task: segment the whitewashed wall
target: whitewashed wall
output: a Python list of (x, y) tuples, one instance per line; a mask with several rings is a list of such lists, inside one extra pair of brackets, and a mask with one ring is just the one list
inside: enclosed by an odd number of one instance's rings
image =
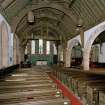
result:
[[(3, 16), (0, 14), (0, 68), (9, 66), (13, 65), (13, 34), (11, 32), (11, 28)], [(1, 41), (2, 37), (2, 31), (5, 32), (6, 30), (7, 32), (8, 38), (8, 42), (6, 41), (4, 42), (8, 44), (8, 48), (7, 52), (8, 50), (8, 55), (7, 60), (8, 58), (8, 65), (7, 63), (4, 65), (2, 65), (2, 59), (3, 61), (2, 54), (2, 49), (1, 44), (2, 46), (2, 39)], [(7, 31), (6, 29), (3, 31), (2, 28), (2, 27), (3, 23), (7, 28)]]

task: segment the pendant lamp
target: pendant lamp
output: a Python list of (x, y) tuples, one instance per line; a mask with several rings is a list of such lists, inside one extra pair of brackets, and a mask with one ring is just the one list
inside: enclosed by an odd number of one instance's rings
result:
[(33, 11), (30, 10), (28, 13), (28, 22), (29, 24), (33, 24), (35, 21), (34, 15)]

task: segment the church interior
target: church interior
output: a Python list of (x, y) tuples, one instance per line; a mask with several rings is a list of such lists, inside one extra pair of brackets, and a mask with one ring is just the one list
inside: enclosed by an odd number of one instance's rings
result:
[(0, 0), (0, 105), (62, 105), (105, 105), (105, 0)]

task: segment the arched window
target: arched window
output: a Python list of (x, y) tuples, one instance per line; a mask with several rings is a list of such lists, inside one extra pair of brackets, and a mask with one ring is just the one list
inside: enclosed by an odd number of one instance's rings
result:
[(43, 54), (43, 40), (41, 39), (39, 39), (39, 54)]
[(35, 40), (32, 40), (31, 43), (31, 54), (35, 54)]
[(50, 41), (47, 41), (46, 44), (46, 54), (50, 54)]
[(16, 64), (17, 56), (17, 39), (15, 35), (13, 39), (13, 45), (14, 43), (13, 48), (14, 46), (13, 51), (14, 49), (13, 54), (14, 60), (14, 64)]

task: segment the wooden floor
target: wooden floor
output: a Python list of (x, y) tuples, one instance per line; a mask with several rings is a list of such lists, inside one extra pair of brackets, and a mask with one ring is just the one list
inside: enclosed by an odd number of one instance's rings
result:
[(57, 90), (56, 86), (53, 82), (48, 76), (46, 72), (46, 69), (37, 68), (33, 67), (35, 68), (27, 69), (21, 69), (16, 72), (5, 78), (0, 80), (0, 105), (50, 105), (64, 105), (64, 102), (67, 101), (69, 100), (61, 96), (57, 97), (56, 94)]

